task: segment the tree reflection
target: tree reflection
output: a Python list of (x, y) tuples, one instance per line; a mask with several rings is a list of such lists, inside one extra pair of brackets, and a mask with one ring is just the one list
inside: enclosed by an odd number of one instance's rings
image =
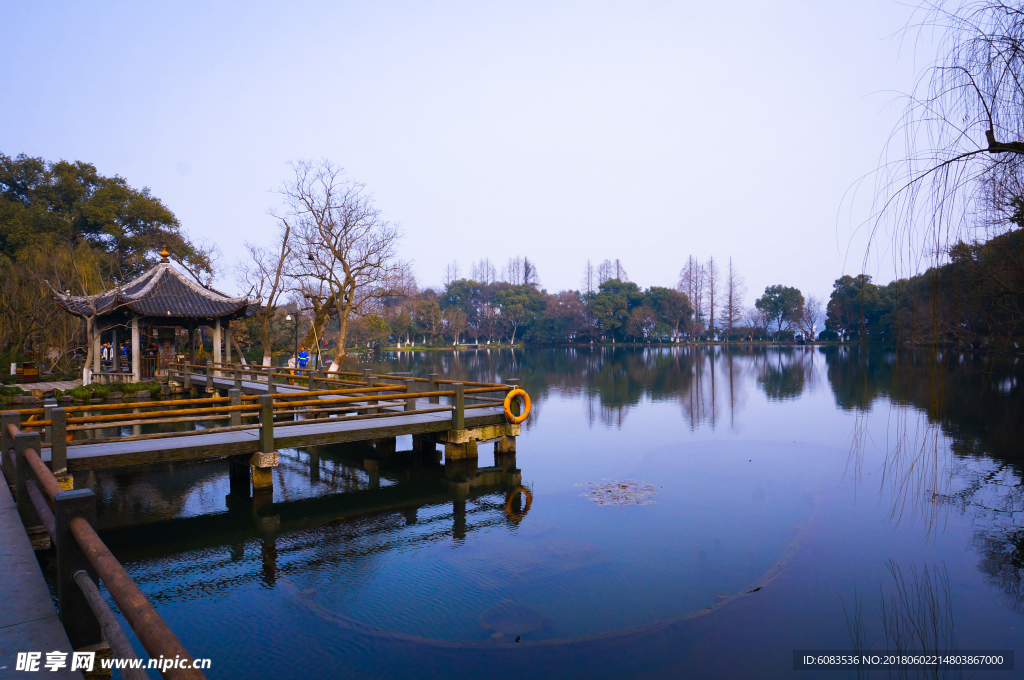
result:
[(895, 520), (923, 518), (928, 531), (934, 530), (946, 512), (969, 513), (976, 528), (973, 542), (982, 557), (979, 567), (989, 581), (1003, 593), (1010, 608), (1024, 614), (1024, 527), (1020, 521), (1024, 512), (1024, 493), (1020, 442), (1024, 433), (1024, 386), (1016, 358), (931, 351), (899, 352), (851, 347), (834, 349), (826, 354), (827, 375), (838, 406), (858, 413), (850, 460), (858, 479), (866, 443), (865, 434), (868, 414), (879, 405), (888, 405), (889, 438), (885, 443), (885, 460), (880, 492), (888, 492), (892, 503), (890, 518)]

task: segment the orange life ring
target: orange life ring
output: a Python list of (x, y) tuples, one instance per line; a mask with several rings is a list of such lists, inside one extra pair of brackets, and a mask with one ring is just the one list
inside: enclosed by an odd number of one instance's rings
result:
[[(522, 388), (516, 388), (507, 393), (504, 402), (504, 414), (507, 420), (513, 423), (518, 424), (523, 422), (529, 417), (531, 410), (531, 401), (529, 395)], [(521, 396), (523, 401), (523, 413), (518, 416), (513, 415), (511, 408), (511, 400), (516, 396)]]
[[(525, 517), (532, 504), (532, 494), (528, 488), (519, 484), (507, 493), (504, 509), (506, 514), (513, 519), (520, 520)], [(525, 501), (525, 505), (520, 512), (514, 511), (512, 507), (513, 501), (518, 494), (523, 494)]]

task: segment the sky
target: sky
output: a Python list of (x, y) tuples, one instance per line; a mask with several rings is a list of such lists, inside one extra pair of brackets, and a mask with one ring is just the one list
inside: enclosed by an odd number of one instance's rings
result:
[(748, 304), (768, 285), (783, 284), (826, 298), (837, 276), (865, 272), (886, 283), (895, 273), (884, 236), (870, 258), (862, 223), (870, 217), (870, 182), (853, 194), (859, 180), (874, 171), (902, 110), (898, 95), (911, 89), (922, 62), (896, 35), (911, 18), (911, 7), (889, 0), (794, 2), (463, 2), (62, 2), (30, 3), (1, 0), (0, 54), (6, 67), (0, 83), (0, 153), (92, 162), (102, 174), (123, 176), (134, 187), (147, 187), (174, 212), (191, 238), (214, 242), (223, 254), (217, 285), (237, 291), (232, 266), (244, 255), (243, 242), (269, 244), (277, 226), (268, 211), (281, 205), (274, 191), (289, 177), (288, 161), (330, 159), (367, 188), (384, 217), (402, 226), (401, 250), (422, 286), (439, 285), (453, 259), (467, 276), (473, 261), (486, 257), (500, 265), (515, 255), (535, 261), (542, 283), (550, 292), (579, 287), (585, 263), (618, 258), (637, 284), (674, 286), (688, 256), (732, 262), (749, 289)]

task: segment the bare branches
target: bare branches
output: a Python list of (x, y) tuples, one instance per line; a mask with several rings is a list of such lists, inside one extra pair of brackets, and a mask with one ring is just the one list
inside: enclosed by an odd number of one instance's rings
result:
[(238, 266), (237, 273), (239, 282), (250, 290), (248, 294), (260, 301), (261, 344), (263, 349), (263, 365), (270, 365), (271, 358), (270, 326), (281, 296), (287, 289), (287, 277), (286, 266), (292, 253), (291, 238), (291, 226), (286, 218), (278, 217), (280, 225), (274, 250), (271, 250), (248, 242), (244, 244), (250, 258)]
[(333, 300), (340, 324), (337, 358), (332, 368), (336, 370), (344, 356), (348, 326), (351, 316), (368, 312), (374, 303), (386, 297), (402, 296), (415, 287), (408, 264), (398, 258), (396, 247), (402, 233), (397, 226), (383, 219), (362, 185), (346, 179), (343, 170), (326, 160), (315, 163), (307, 161), (291, 163), (295, 178), (283, 186), (279, 192), (284, 198), (287, 208), (282, 220), (287, 220), (293, 230), (294, 242), (289, 263), (289, 276), (303, 281), (308, 295), (316, 295), (322, 300)]
[(924, 71), (913, 91), (907, 95), (903, 119), (886, 148), (876, 179), (876, 209), (870, 225), (872, 241), (885, 229), (891, 232), (894, 256), (938, 263), (965, 233), (978, 228), (998, 233), (1008, 229), (1010, 216), (1005, 208), (1005, 194), (992, 189), (1019, 186), (1024, 153), (1024, 13), (1021, 7), (999, 2), (969, 0), (950, 6), (940, 2), (925, 2), (921, 21), (907, 28), (907, 32), (938, 32), (938, 59)]

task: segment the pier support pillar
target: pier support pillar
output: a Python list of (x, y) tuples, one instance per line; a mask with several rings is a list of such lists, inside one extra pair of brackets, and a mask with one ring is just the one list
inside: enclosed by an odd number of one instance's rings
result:
[(436, 452), (436, 440), (426, 435), (414, 435), (412, 437), (412, 450), (417, 453), (432, 453)]
[(396, 437), (387, 437), (370, 440), (378, 456), (387, 456), (395, 453), (397, 449)]
[(230, 491), (233, 497), (244, 498), (248, 498), (250, 494), (251, 473), (247, 454), (229, 456), (229, 469)]
[(446, 465), (449, 461), (462, 460), (469, 458), (475, 459), (478, 458), (478, 446), (476, 440), (471, 440), (464, 443), (459, 443), (445, 442), (445, 459)]
[(369, 489), (377, 489), (380, 485), (380, 473), (379, 462), (375, 459), (365, 459), (363, 462), (363, 466), (369, 477)]
[(254, 493), (263, 490), (273, 490), (273, 468), (278, 465), (277, 452), (271, 454), (259, 453), (254, 454), (250, 460), (251, 476), (251, 482)]
[(320, 456), (318, 451), (314, 450), (309, 450), (309, 458), (310, 480), (312, 482), (320, 482)]
[(453, 501), (453, 537), (457, 539), (465, 539), (467, 522), (466, 519), (466, 500), (462, 498)]
[(516, 451), (516, 436), (502, 435), (494, 444), (494, 450), (495, 454), (505, 454), (510, 453), (514, 454)]

